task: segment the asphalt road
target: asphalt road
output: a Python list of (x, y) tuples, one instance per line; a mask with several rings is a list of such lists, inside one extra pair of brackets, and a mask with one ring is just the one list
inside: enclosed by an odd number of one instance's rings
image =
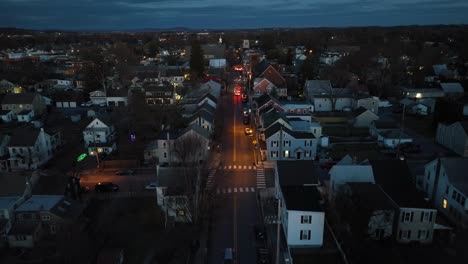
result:
[(232, 83), (227, 89), (227, 93), (220, 98), (220, 103), (224, 105), (224, 124), (221, 142), (221, 169), (218, 169), (214, 177), (215, 187), (217, 191), (214, 200), (215, 207), (212, 213), (211, 253), (209, 257), (210, 263), (223, 263), (225, 248), (234, 248), (234, 255), (237, 260), (236, 263), (256, 263), (256, 253), (253, 226), (260, 221), (257, 206), (256, 170), (253, 166), (255, 162), (254, 157), (254, 146), (252, 142), (254, 137), (245, 135), (244, 130), (246, 126), (242, 123), (243, 119), (243, 108), (247, 106), (241, 101), (241, 97), (233, 94), (234, 87)]
[(143, 170), (135, 170), (133, 175), (117, 175), (114, 173), (118, 170), (107, 170), (103, 171), (95, 170), (89, 170), (80, 175), (80, 182), (82, 186), (90, 187), (90, 190), (94, 190), (95, 184), (99, 182), (111, 182), (115, 184), (119, 185), (120, 191), (127, 192), (136, 192), (145, 191), (144, 187), (150, 183), (155, 181), (155, 169), (147, 169)]

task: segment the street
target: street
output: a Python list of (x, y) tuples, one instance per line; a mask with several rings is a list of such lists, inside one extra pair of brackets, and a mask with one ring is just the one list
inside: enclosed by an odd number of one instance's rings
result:
[(259, 222), (259, 212), (257, 200), (257, 187), (264, 188), (264, 180), (257, 181), (257, 169), (255, 165), (253, 136), (244, 135), (243, 112), (245, 105), (241, 100), (241, 96), (233, 95), (234, 85), (230, 84), (225, 95), (219, 99), (224, 108), (224, 124), (221, 141), (221, 156), (220, 163), (213, 175), (212, 184), (208, 184), (207, 188), (213, 188), (214, 197), (213, 201), (214, 207), (212, 213), (211, 240), (209, 252), (212, 252), (208, 257), (210, 263), (223, 263), (225, 248), (233, 248), (236, 263), (255, 263), (256, 255), (254, 225)]

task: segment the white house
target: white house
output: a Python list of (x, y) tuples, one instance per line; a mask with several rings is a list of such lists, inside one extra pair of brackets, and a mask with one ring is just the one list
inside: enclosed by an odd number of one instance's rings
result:
[(317, 138), (312, 132), (303, 132), (293, 131), (278, 123), (277, 123), (265, 130), (266, 148), (263, 153), (266, 157), (267, 160), (311, 160), (315, 159), (317, 148)]
[(326, 52), (322, 52), (320, 55), (319, 62), (328, 65), (334, 65), (342, 56), (342, 54), (338, 52), (332, 52), (328, 51)]
[(83, 131), (83, 137), (85, 145), (90, 155), (95, 155), (96, 152), (100, 153), (102, 152), (106, 153), (110, 153), (116, 150), (116, 146), (115, 141), (116, 133), (113, 126), (108, 118), (103, 117), (95, 117), (88, 125)]
[(362, 107), (360, 107), (354, 111), (355, 114), (353, 126), (356, 127), (370, 127), (371, 123), (374, 121), (379, 119), (379, 117), (376, 113), (361, 106)]
[[(347, 109), (351, 110), (353, 106), (354, 99), (350, 95), (340, 94), (334, 95), (318, 95), (313, 98), (311, 102), (314, 106), (314, 112), (318, 112), (343, 111)], [(346, 89), (344, 88), (332, 88), (335, 89)]]
[(362, 107), (376, 114), (378, 114), (379, 106), (380, 99), (377, 97), (366, 97), (362, 98), (359, 98), (355, 100), (354, 100), (353, 104), (354, 102), (353, 108), (356, 109)]
[(448, 148), (463, 157), (468, 157), (468, 121), (463, 121), (461, 122), (457, 122), (450, 124), (439, 123), (437, 128), (436, 141), (440, 144)]
[(314, 112), (314, 108), (312, 104), (305, 102), (284, 102), (286, 103), (282, 103), (283, 108), (285, 113), (288, 114), (292, 113), (295, 114), (308, 114)]
[(387, 130), (389, 131), (380, 132), (377, 137), (377, 141), (379, 146), (382, 146), (388, 148), (395, 148), (400, 144), (413, 142), (413, 138), (399, 130)]
[(417, 242), (424, 243), (428, 243), (432, 242), (437, 211), (426, 201), (423, 193), (417, 190), (412, 180), (412, 176), (409, 168), (405, 161), (394, 159), (389, 160), (370, 160), (376, 184), (380, 185), (382, 189), (392, 200), (398, 207), (395, 219), (394, 233), (396, 241), (402, 243)]
[(13, 119), (15, 115), (14, 114), (13, 110), (0, 110), (0, 118), (1, 118), (3, 122), (11, 122)]
[(468, 194), (468, 178), (466, 177), (468, 169), (468, 158), (452, 157), (443, 157), (431, 161), (425, 165), (425, 172), (422, 181), (422, 189), (438, 210), (441, 213), (458, 226), (464, 228), (468, 228), (468, 214), (466, 213), (468, 209), (468, 204), (467, 200)]
[(281, 221), (288, 246), (291, 248), (298, 247), (321, 247), (323, 243), (324, 225), (325, 214), (320, 205), (320, 196), (316, 186), (300, 186), (296, 187), (281, 187), (280, 194), (280, 199), (282, 202)]
[(158, 138), (146, 146), (144, 153), (144, 158), (146, 162), (150, 163), (152, 162), (162, 164), (168, 164), (181, 162), (181, 155), (185, 152), (191, 152), (190, 156), (185, 156), (186, 161), (201, 160), (205, 160), (209, 151), (210, 133), (197, 125), (192, 125), (181, 131), (173, 131), (175, 130), (161, 132)]
[(332, 203), (336, 195), (340, 190), (341, 187), (348, 183), (354, 183), (358, 182), (363, 183), (375, 183), (372, 168), (369, 164), (359, 164), (339, 162), (332, 167), (329, 172), (330, 177), (329, 194), (329, 199)]
[(33, 170), (44, 164), (53, 157), (53, 153), (50, 136), (41, 128), (40, 130), (36, 129), (18, 129), (11, 135), (11, 139), (8, 145), (8, 149), (10, 157), (10, 165), (12, 170), (18, 170), (22, 169)]
[(281, 214), (280, 218), (287, 243), (289, 248), (302, 247), (321, 247), (323, 243), (324, 223), (325, 214), (320, 205), (320, 196), (317, 189), (319, 182), (318, 177), (319, 169), (314, 161), (304, 160), (299, 161), (277, 161), (275, 168), (275, 191), (276, 197), (281, 201)]
[(90, 101), (91, 101), (93, 105), (106, 105), (107, 103), (106, 93), (105, 92), (100, 90), (98, 90), (90, 92)]
[(34, 117), (34, 110), (29, 110), (25, 109), (23, 110), (17, 114), (18, 123), (19, 122), (31, 122)]

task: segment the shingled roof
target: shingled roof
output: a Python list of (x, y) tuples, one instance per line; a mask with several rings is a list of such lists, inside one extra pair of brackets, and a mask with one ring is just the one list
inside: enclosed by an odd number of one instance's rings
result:
[(36, 96), (40, 96), (38, 94), (34, 93), (21, 93), (17, 94), (13, 93), (10, 93), (6, 95), (2, 101), (2, 104), (32, 104), (32, 103)]

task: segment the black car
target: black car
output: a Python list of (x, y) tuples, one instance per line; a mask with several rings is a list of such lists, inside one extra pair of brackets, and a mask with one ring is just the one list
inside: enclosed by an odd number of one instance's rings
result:
[(250, 121), (250, 118), (248, 117), (244, 117), (243, 120), (243, 124), (245, 125), (249, 125)]
[(115, 192), (119, 190), (119, 186), (110, 182), (100, 182), (95, 185), (95, 192)]

